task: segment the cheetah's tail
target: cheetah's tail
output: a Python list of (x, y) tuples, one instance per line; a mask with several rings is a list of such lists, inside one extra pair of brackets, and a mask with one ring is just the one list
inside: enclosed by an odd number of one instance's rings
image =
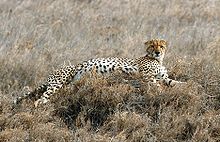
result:
[(42, 86), (37, 87), (34, 91), (26, 93), (24, 95), (17, 98), (13, 101), (13, 104), (16, 105), (20, 104), (22, 101), (22, 100), (27, 99), (35, 100), (39, 98), (40, 98), (40, 94), (41, 94), (47, 90), (47, 85), (45, 84), (40, 85)]

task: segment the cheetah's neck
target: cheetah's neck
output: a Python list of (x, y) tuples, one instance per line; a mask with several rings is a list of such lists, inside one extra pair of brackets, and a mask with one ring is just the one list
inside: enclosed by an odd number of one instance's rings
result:
[(153, 57), (152, 57), (147, 54), (147, 56), (146, 54), (143, 58), (147, 60), (157, 61), (161, 66), (163, 62), (163, 58), (157, 59)]

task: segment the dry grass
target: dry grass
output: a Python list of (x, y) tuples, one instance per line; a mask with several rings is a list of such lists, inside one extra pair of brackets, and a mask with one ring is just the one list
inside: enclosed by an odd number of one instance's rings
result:
[[(198, 1), (184, 0), (157, 1), (151, 0), (128, 0), (124, 1), (118, 0), (113, 1), (105, 0), (101, 1), (95, 0), (26, 0), (22, 1), (12, 0), (5, 0), (0, 2), (0, 112), (0, 141), (8, 141), (12, 142), (19, 141), (101, 141), (161, 141), (165, 142), (176, 141), (207, 141), (211, 142), (220, 141), (220, 24), (220, 2), (216, 0), (202, 0)], [(155, 86), (149, 84), (138, 76), (123, 76), (116, 73), (108, 77), (96, 76), (91, 78), (87, 76), (81, 80), (71, 84), (52, 97), (51, 102), (45, 105), (35, 109), (32, 102), (28, 100), (23, 102), (19, 108), (12, 110), (12, 100), (19, 95), (41, 84), (52, 70), (69, 61), (73, 64), (92, 58), (98, 57), (117, 56), (133, 58), (144, 55), (143, 41), (152, 38), (163, 38), (169, 41), (169, 47), (164, 64), (168, 69), (171, 78), (183, 81), (187, 81), (187, 85), (170, 88), (165, 88), (161, 91)]]

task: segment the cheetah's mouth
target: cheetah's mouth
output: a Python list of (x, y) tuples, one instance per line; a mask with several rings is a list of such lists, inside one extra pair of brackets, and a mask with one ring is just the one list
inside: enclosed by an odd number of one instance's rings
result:
[(155, 59), (156, 58), (160, 58), (161, 56), (161, 54), (154, 54)]
[(160, 55), (156, 54), (155, 57), (160, 57)]

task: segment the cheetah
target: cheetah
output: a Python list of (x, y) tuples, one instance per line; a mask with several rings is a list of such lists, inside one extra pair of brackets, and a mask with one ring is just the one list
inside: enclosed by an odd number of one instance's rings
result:
[(152, 39), (144, 43), (146, 48), (146, 54), (145, 56), (134, 59), (123, 58), (117, 57), (102, 58), (92, 59), (83, 62), (77, 65), (70, 65), (64, 66), (60, 69), (54, 71), (47, 79), (46, 83), (37, 88), (33, 91), (23, 95), (23, 96), (17, 98), (13, 103), (17, 104), (26, 98), (39, 98), (35, 102), (36, 108), (39, 104), (43, 104), (48, 102), (50, 97), (59, 90), (73, 81), (78, 80), (86, 73), (94, 71), (100, 74), (107, 74), (111, 73), (115, 71), (119, 71), (130, 75), (131, 74), (138, 73), (145, 79), (155, 83), (158, 81), (162, 81), (165, 85), (170, 86), (174, 86), (174, 85), (182, 82), (170, 79), (168, 76), (166, 68), (162, 65), (165, 53), (167, 46), (167, 41), (160, 39)]

